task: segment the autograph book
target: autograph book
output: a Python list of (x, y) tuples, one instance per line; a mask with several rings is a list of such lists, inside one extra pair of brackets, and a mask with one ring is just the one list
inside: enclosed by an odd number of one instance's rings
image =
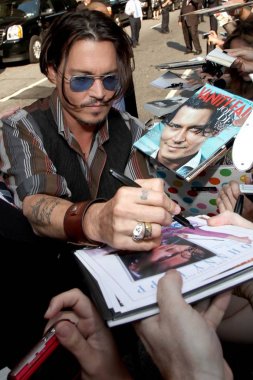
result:
[(183, 280), (182, 294), (187, 302), (191, 303), (210, 296), (253, 278), (253, 230), (231, 226), (208, 227), (204, 216), (197, 216), (188, 218), (194, 226), (194, 230), (182, 226), (175, 222), (169, 227), (164, 227), (161, 246), (151, 251), (141, 252), (119, 251), (107, 246), (103, 248), (87, 249), (81, 249), (74, 252), (83, 275), (85, 284), (89, 287), (92, 298), (102, 316), (109, 326), (114, 326), (126, 323), (155, 314), (159, 312), (156, 300), (156, 293), (158, 281), (166, 271), (175, 268), (181, 273)]
[(236, 58), (231, 56), (228, 54), (224, 53), (221, 49), (217, 48), (215, 48), (206, 56), (206, 60), (208, 60), (216, 63), (226, 67), (230, 67), (235, 60)]
[(207, 84), (201, 88), (190, 98), (164, 119), (147, 130), (147, 133), (134, 143), (135, 147), (150, 157), (154, 163), (155, 168), (161, 166), (175, 173), (186, 181), (190, 182), (204, 170), (212, 164), (213, 165), (226, 154), (233, 144), (234, 140), (240, 129), (251, 113), (253, 108), (253, 102), (214, 86)]

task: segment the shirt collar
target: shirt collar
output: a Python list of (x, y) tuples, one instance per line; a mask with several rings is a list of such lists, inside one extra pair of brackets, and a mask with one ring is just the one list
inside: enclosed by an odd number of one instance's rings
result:
[(183, 169), (184, 167), (195, 168), (198, 166), (201, 161), (201, 155), (202, 157), (201, 150), (199, 150), (197, 154), (190, 160), (186, 163), (184, 164), (186, 165), (181, 166), (179, 170)]

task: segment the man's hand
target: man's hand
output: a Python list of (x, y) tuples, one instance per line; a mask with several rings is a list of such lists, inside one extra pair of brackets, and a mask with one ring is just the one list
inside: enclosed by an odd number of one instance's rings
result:
[(242, 71), (246, 73), (253, 73), (253, 48), (249, 47), (243, 47), (245, 48), (229, 49), (225, 49), (226, 52), (230, 55), (237, 58), (233, 63), (231, 67), (235, 68), (239, 71)]
[[(55, 324), (56, 335), (60, 343), (74, 355), (80, 364), (81, 370), (81, 380), (130, 380), (131, 378), (121, 360), (109, 329), (107, 328), (89, 299), (78, 289), (73, 289), (56, 296), (52, 299), (46, 312), (45, 318), (50, 319), (46, 328)], [(67, 309), (72, 311), (63, 311)], [(65, 321), (57, 322), (63, 319)]]
[[(139, 188), (122, 186), (112, 199), (105, 203), (98, 203), (91, 206), (86, 213), (83, 223), (83, 227), (88, 237), (93, 240), (105, 243), (119, 249), (138, 250), (150, 250), (160, 245), (161, 237), (161, 226), (168, 225), (172, 223), (172, 217), (180, 212), (180, 207), (174, 202), (168, 198), (164, 191), (164, 182), (159, 179), (137, 180), (141, 187)], [(137, 242), (132, 239), (133, 230), (139, 222), (151, 223), (152, 230), (150, 238), (145, 239)]]
[(215, 331), (222, 319), (230, 300), (230, 293), (221, 294), (215, 298), (203, 308), (201, 314), (185, 302), (181, 294), (182, 280), (180, 275), (176, 270), (172, 270), (159, 280), (157, 299), (160, 311), (158, 315), (135, 322), (134, 325), (137, 332), (155, 363), (158, 367), (164, 379), (183, 380), (181, 379), (194, 380), (203, 380), (232, 379), (231, 371), (226, 364), (223, 358), (222, 349), (218, 338)]
[[(238, 197), (240, 193), (239, 183), (235, 181), (231, 181), (227, 184), (222, 186), (222, 188), (219, 193), (216, 200), (216, 203), (220, 213), (222, 213), (227, 210), (229, 211), (233, 211)], [(244, 199), (244, 203), (242, 215), (243, 217), (252, 221), (253, 221), (253, 204), (245, 195)]]

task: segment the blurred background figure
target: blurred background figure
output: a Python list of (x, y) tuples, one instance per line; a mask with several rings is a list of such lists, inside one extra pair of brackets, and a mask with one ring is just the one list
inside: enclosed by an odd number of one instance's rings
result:
[[(216, 18), (213, 14), (210, 14), (209, 16), (210, 26), (210, 30), (212, 30), (216, 32), (217, 34), (218, 26), (218, 22)], [(219, 5), (219, 0), (205, 0), (204, 3), (204, 8), (213, 8)]]
[(140, 1), (138, 0), (128, 0), (125, 7), (125, 12), (129, 17), (130, 27), (131, 31), (132, 47), (135, 48), (138, 44), (139, 46), (139, 36), (141, 27), (141, 23), (143, 18), (143, 15)]
[(168, 32), (169, 34), (169, 13), (171, 8), (172, 0), (160, 0), (160, 5), (162, 18), (161, 27), (161, 33), (167, 34)]
[(91, 1), (87, 6), (88, 9), (92, 10), (96, 10), (101, 12), (109, 16), (109, 17), (111, 16), (106, 5), (104, 5), (106, 4), (100, 1)]
[(76, 8), (77, 11), (80, 11), (84, 9), (90, 4), (91, 0), (81, 0), (76, 4), (78, 4)]
[(160, 12), (160, 4), (158, 0), (152, 0), (152, 7), (153, 15), (153, 19), (159, 20)]
[[(182, 28), (186, 49), (185, 54), (194, 53), (194, 55), (198, 55), (202, 53), (202, 51), (199, 39), (198, 32), (198, 15), (194, 14), (186, 15), (188, 16), (182, 16), (186, 13), (192, 12), (198, 10), (201, 5), (201, 0), (183, 0), (179, 18), (179, 24)], [(193, 53), (193, 45), (196, 51)]]

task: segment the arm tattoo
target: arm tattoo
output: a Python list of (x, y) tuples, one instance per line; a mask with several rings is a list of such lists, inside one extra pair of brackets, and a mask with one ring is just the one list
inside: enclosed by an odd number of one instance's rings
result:
[(32, 206), (32, 218), (35, 223), (40, 226), (51, 225), (51, 215), (55, 207), (60, 203), (59, 199), (46, 198), (42, 198)]

